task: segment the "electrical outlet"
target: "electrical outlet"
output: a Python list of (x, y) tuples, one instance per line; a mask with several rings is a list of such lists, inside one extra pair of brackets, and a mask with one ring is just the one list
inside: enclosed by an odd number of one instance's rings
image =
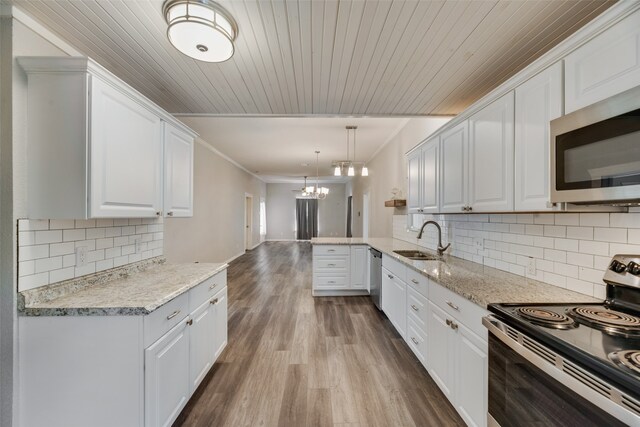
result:
[(78, 267), (82, 267), (87, 265), (87, 254), (88, 250), (87, 246), (79, 246), (81, 247), (77, 247), (75, 252), (76, 258), (76, 262), (75, 266)]
[(536, 267), (535, 258), (531, 257), (529, 257), (527, 267), (527, 272), (529, 276), (535, 276), (536, 274)]
[(475, 238), (473, 239), (475, 248), (479, 251), (483, 251), (484, 249), (484, 239), (482, 238)]

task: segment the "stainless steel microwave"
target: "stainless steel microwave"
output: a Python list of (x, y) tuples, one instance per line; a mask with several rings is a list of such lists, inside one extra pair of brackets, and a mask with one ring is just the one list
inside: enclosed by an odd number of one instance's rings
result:
[(640, 205), (640, 86), (632, 89), (552, 121), (550, 130), (551, 140), (550, 178), (551, 186), (551, 202), (556, 203), (630, 205)]

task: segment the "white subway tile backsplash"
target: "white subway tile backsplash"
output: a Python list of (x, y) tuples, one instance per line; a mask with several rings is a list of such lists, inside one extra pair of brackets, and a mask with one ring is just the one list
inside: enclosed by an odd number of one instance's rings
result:
[[(74, 278), (149, 258), (163, 254), (163, 218), (135, 219), (121, 219), (75, 220), (18, 220), (18, 287), (20, 291)], [(77, 268), (75, 250), (80, 247), (87, 248), (87, 265)], [(139, 249), (140, 253), (136, 253), (135, 241), (140, 241)], [(126, 247), (126, 254), (121, 250)], [(123, 236), (123, 228), (126, 232)]]
[[(443, 239), (452, 245), (451, 253), (461, 258), (520, 275), (525, 276), (529, 258), (535, 259), (536, 273), (532, 278), (599, 298), (604, 298), (605, 289), (602, 278), (611, 256), (620, 253), (640, 254), (640, 213), (631, 213), (564, 213), (465, 215), (423, 215), (422, 220), (432, 219), (440, 222), (443, 228)], [(393, 223), (394, 237), (435, 250), (437, 242), (436, 230), (430, 230), (422, 241), (416, 242), (416, 231), (407, 231), (407, 216), (396, 215)], [(146, 240), (159, 234), (162, 239), (162, 224), (150, 224), (147, 229), (148, 233), (142, 235), (142, 242), (148, 243), (147, 249), (161, 254), (162, 245), (155, 249), (154, 242)], [(474, 238), (484, 238), (484, 250), (478, 251), (474, 244)]]
[(62, 230), (43, 230), (41, 231), (35, 231), (35, 244), (39, 244), (58, 243), (62, 242)]
[(593, 240), (607, 242), (627, 243), (627, 228), (607, 228), (595, 227)]

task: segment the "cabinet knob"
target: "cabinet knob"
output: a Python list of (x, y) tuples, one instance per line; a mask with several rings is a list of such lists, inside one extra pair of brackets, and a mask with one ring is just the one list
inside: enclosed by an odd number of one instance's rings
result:
[(451, 327), (453, 330), (457, 330), (458, 328), (458, 324), (454, 322), (451, 322)]
[(464, 207), (461, 207), (462, 212), (463, 211), (467, 211), (467, 207), (466, 206), (462, 206)]
[(186, 323), (187, 323), (187, 325), (191, 326), (193, 323), (193, 319), (189, 319)]
[(472, 207), (470, 206), (468, 206), (468, 211), (472, 211)]
[(389, 279), (393, 279), (395, 277), (393, 275), (389, 274), (387, 275)]
[(161, 211), (157, 211), (156, 214), (156, 216), (160, 216), (161, 215)]
[(450, 319), (446, 319), (446, 322), (447, 326), (451, 326), (452, 322)]
[(209, 288), (209, 290), (212, 290), (218, 285), (214, 283), (215, 284), (212, 284)]
[(171, 217), (175, 214), (171, 211), (170, 211), (166, 214)]
[(214, 305), (218, 303), (219, 299), (217, 298), (213, 298), (215, 299), (210, 300), (210, 304)]

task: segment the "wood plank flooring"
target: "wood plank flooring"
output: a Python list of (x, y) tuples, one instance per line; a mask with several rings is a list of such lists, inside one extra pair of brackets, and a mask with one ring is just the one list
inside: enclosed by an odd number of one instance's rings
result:
[(458, 426), (465, 425), (385, 316), (375, 308), (368, 297), (335, 297), (315, 298), (311, 297), (312, 265), (311, 245), (307, 243), (267, 242), (232, 262), (228, 271), (228, 346), (176, 421), (175, 426)]

